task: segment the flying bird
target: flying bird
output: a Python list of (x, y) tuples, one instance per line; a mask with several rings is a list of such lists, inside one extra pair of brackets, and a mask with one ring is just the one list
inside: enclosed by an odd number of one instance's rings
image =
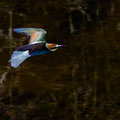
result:
[(16, 68), (24, 61), (28, 58), (34, 56), (40, 55), (52, 52), (56, 50), (57, 50), (57, 48), (66, 46), (64, 45), (60, 45), (53, 43), (48, 43), (45, 41), (45, 37), (47, 32), (43, 29), (39, 28), (17, 28), (13, 30), (18, 33), (23, 33), (27, 35), (28, 37), (29, 35), (29, 41), (28, 45), (21, 46), (16, 48), (15, 51), (14, 50), (11, 57), (12, 58), (8, 61), (11, 62), (11, 66), (15, 68)]

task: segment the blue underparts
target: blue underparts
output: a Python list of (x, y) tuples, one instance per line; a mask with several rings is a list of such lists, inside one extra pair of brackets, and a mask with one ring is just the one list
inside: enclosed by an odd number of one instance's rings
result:
[(31, 56), (29, 57), (36, 56), (44, 54), (52, 52), (47, 50), (38, 51), (40, 50), (36, 50), (34, 51), (29, 55)]

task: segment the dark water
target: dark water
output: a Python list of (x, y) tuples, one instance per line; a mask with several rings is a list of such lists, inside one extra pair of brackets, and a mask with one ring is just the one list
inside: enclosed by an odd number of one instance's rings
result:
[[(99, 1), (89, 0), (85, 1), (75, 0), (71, 2), (66, 0), (62, 1), (58, 0), (54, 1), (48, 0), (44, 2), (36, 0), (35, 2), (28, 0), (24, 1), (14, 0), (10, 1), (6, 0), (4, 1), (0, 1), (0, 120), (119, 120), (120, 118), (120, 46), (120, 4), (119, 0)], [(28, 40), (27, 36), (16, 34), (11, 31), (12, 28), (18, 28), (20, 27), (31, 27), (42, 28), (47, 31), (46, 41), (61, 44), (67, 45), (67, 48), (62, 48), (52, 53), (30, 58), (20, 65), (20, 67), (16, 69), (10, 67), (8, 61), (15, 47), (27, 44)]]

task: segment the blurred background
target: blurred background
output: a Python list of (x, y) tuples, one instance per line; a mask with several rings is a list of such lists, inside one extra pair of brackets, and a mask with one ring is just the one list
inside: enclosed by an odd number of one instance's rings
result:
[[(120, 0), (53, 0), (4, 0), (0, 0), (0, 120), (119, 120), (120, 118), (120, 47)], [(67, 48), (62, 48), (52, 53), (34, 57), (28, 59), (20, 65), (18, 69), (11, 68), (8, 62), (15, 47), (27, 44), (29, 39), (24, 35), (18, 34), (13, 32), (13, 28), (20, 28), (23, 27), (44, 28), (47, 32), (46, 41), (61, 44), (67, 45)]]

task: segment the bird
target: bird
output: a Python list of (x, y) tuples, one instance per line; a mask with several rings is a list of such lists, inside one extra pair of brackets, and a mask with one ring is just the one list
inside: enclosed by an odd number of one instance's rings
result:
[(16, 48), (13, 52), (11, 56), (11, 58), (8, 62), (12, 63), (11, 64), (11, 67), (16, 68), (24, 61), (28, 58), (35, 56), (36, 56), (52, 52), (56, 51), (59, 47), (63, 47), (66, 45), (61, 45), (53, 43), (47, 43), (45, 39), (46, 34), (47, 34), (46, 30), (45, 30), (41, 28), (17, 28), (13, 29), (15, 31), (13, 32), (19, 33), (23, 33), (28, 36), (29, 36), (29, 41), (27, 45), (21, 46)]

